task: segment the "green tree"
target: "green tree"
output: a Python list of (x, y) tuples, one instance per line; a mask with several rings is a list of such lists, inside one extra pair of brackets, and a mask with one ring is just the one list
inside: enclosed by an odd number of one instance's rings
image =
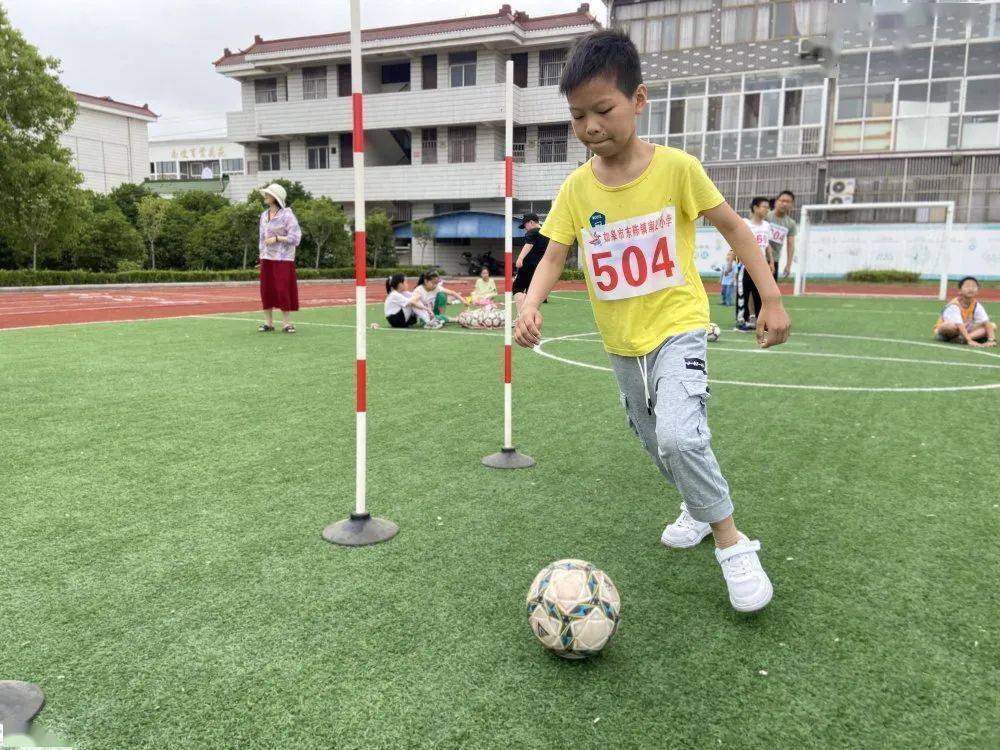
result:
[(186, 254), (186, 266), (191, 269), (227, 269), (235, 267), (239, 261), (241, 250), (241, 240), (233, 214), (237, 210), (229, 204), (199, 218), (188, 236), (188, 250)]
[(367, 261), (369, 266), (376, 269), (380, 266), (391, 266), (396, 264), (396, 256), (392, 226), (386, 213), (380, 209), (376, 209), (367, 215), (365, 224)]
[[(412, 221), (411, 227), (412, 233), (412, 243), (420, 247), (421, 251), (420, 257), (422, 261), (426, 253), (426, 249), (429, 244), (432, 245), (435, 237), (435, 232), (434, 225), (427, 221), (422, 220)], [(410, 259), (415, 262), (415, 258)]]
[(83, 219), (81, 228), (67, 248), (70, 267), (94, 271), (117, 271), (121, 261), (140, 262), (144, 254), (144, 245), (142, 237), (116, 205), (112, 204), (108, 210), (96, 210), (93, 206), (89, 206)]
[(158, 253), (162, 261), (162, 268), (182, 269), (188, 267), (191, 250), (190, 238), (193, 231), (197, 225), (199, 217), (195, 212), (189, 211), (179, 204), (171, 200), (167, 207), (163, 231), (158, 246)]
[(51, 250), (67, 237), (78, 231), (81, 214), (87, 209), (84, 194), (77, 188), (82, 177), (75, 169), (48, 156), (41, 155), (21, 163), (13, 173), (6, 176), (10, 190), (4, 201), (5, 221), (0, 224), (9, 243), (31, 254), (31, 268), (37, 271), (39, 253)]
[(138, 205), (142, 199), (152, 194), (143, 184), (123, 183), (111, 191), (109, 197), (117, 206), (128, 220), (134, 227), (138, 227)]
[(349, 265), (350, 239), (345, 229), (346, 217), (341, 207), (328, 198), (324, 197), (306, 201), (297, 205), (296, 214), (305, 236), (309, 237), (315, 249), (315, 268), (319, 269), (325, 255), (331, 257), (334, 266), (340, 265), (340, 262), (347, 261), (344, 265)]
[(242, 249), (242, 268), (246, 270), (250, 257), (256, 257), (259, 240), (259, 222), (262, 209), (258, 204), (248, 201), (233, 204), (231, 216), (233, 223), (233, 227)]
[(229, 204), (228, 200), (220, 194), (196, 190), (191, 190), (178, 195), (172, 200), (178, 205), (196, 214), (200, 217), (213, 212)]
[[(261, 189), (272, 183), (281, 185), (286, 191), (286, 206), (294, 206), (301, 201), (312, 200), (314, 196), (298, 181), (292, 181), (285, 178), (277, 178), (266, 183), (260, 186)], [(255, 203), (260, 206), (260, 210), (263, 210), (265, 204), (259, 188), (249, 195), (247, 200)]]
[(150, 268), (156, 270), (156, 246), (163, 235), (169, 206), (169, 201), (160, 197), (151, 195), (140, 200), (137, 210), (137, 222), (138, 228), (147, 245), (149, 252)]
[(47, 154), (68, 164), (68, 153), (58, 145), (58, 136), (69, 127), (76, 115), (77, 108), (75, 98), (59, 80), (59, 61), (52, 57), (43, 57), (10, 23), (5, 11), (0, 6), (0, 193), (6, 195), (10, 192), (4, 188), (5, 180), (11, 177), (11, 168), (33, 155)]

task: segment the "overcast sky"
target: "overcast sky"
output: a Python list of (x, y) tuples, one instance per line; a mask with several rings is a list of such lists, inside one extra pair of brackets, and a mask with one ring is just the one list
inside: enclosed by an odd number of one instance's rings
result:
[[(299, 0), (252, 3), (236, 0), (159, 0), (0, 0), (15, 27), (41, 52), (61, 59), (62, 81), (73, 90), (137, 104), (145, 102), (162, 117), (150, 130), (151, 137), (190, 134), (195, 138), (225, 134), (225, 112), (240, 109), (239, 84), (214, 72), (212, 64), (226, 46), (234, 50), (250, 46), (256, 33), (267, 39), (332, 32), (349, 29), (349, 5), (347, 0)], [(582, 0), (423, 0), (418, 3), (403, 3), (398, 0), (362, 0), (362, 22), (365, 28), (497, 12), (505, 1), (533, 16), (574, 11)], [(591, 11), (604, 23), (606, 12), (603, 2), (592, 0)]]

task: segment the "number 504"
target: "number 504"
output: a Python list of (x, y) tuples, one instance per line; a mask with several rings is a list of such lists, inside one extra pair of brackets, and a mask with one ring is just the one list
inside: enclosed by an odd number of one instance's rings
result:
[(621, 276), (630, 287), (639, 287), (645, 284), (651, 274), (663, 273), (668, 279), (673, 275), (675, 263), (670, 258), (666, 237), (660, 237), (655, 247), (651, 264), (642, 249), (634, 245), (627, 246), (621, 257), (621, 275), (615, 264), (602, 262), (614, 256), (611, 251), (596, 252), (591, 254), (591, 261), (595, 282), (598, 288), (607, 293), (617, 288)]

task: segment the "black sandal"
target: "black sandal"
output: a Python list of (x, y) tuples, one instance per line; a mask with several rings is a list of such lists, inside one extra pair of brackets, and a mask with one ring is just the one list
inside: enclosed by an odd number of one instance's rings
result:
[(284, 333), (291, 334), (296, 332), (294, 325), (290, 324), (283, 326), (282, 331)]
[(261, 332), (270, 332), (275, 330), (274, 326), (269, 325), (265, 324), (261, 324), (256, 331)]

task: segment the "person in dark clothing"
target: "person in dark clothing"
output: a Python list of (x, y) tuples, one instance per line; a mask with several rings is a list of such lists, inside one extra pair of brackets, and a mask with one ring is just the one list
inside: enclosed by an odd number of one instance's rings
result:
[(513, 299), (518, 312), (530, 286), (534, 272), (539, 262), (543, 258), (549, 239), (540, 233), (540, 223), (538, 215), (533, 213), (524, 214), (520, 227), (525, 230), (525, 241), (515, 263), (516, 273), (512, 287)]

